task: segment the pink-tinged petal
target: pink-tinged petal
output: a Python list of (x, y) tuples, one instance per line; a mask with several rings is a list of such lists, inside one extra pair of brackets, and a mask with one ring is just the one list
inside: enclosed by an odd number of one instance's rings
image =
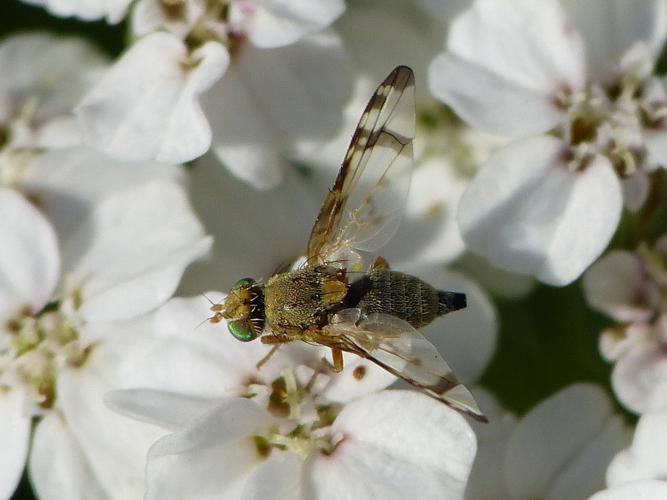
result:
[(543, 282), (554, 285), (565, 285), (576, 279), (604, 250), (616, 229), (622, 209), (622, 195), (619, 181), (607, 159), (598, 155), (581, 171), (571, 172), (564, 159), (562, 143), (554, 137), (540, 136), (515, 142), (493, 155), (469, 185), (461, 200), (458, 210), (458, 221), (464, 239), (471, 250), (485, 257), (493, 264), (514, 272), (534, 275)]
[(617, 362), (612, 373), (612, 386), (620, 402), (630, 410), (637, 413), (643, 413), (655, 408), (667, 407), (667, 353), (659, 341), (647, 338), (642, 342), (638, 342), (631, 346), (628, 350)]
[(172, 295), (186, 266), (207, 252), (212, 242), (210, 238), (205, 236), (203, 228), (192, 212), (183, 188), (171, 181), (157, 180), (145, 185), (121, 191), (101, 201), (88, 219), (71, 238), (63, 254), (67, 257), (73, 286), (78, 287), (82, 304), (78, 310), (85, 319), (98, 321), (125, 319), (147, 312), (163, 303)]
[(328, 31), (309, 36), (289, 47), (266, 50), (247, 45), (240, 50), (224, 79), (204, 96), (204, 104), (211, 123), (214, 151), (223, 163), (236, 175), (260, 189), (268, 189), (276, 186), (281, 179), (288, 159), (293, 155), (293, 151), (307, 149), (316, 150), (328, 141), (338, 131), (342, 121), (340, 110), (349, 98), (352, 81), (348, 58), (344, 50), (341, 39), (334, 32)]
[(589, 500), (654, 500), (667, 498), (667, 481), (655, 480), (646, 480), (627, 483), (605, 490), (599, 492), (590, 497)]
[[(345, 2), (341, 0), (323, 0), (316, 2), (308, 0), (264, 0), (257, 3), (247, 28), (247, 33), (251, 42), (258, 47), (265, 48), (273, 48), (293, 44), (307, 35), (324, 29), (336, 20), (345, 10)], [(231, 3), (232, 9), (236, 6)]]
[(58, 407), (74, 440), (79, 446), (99, 484), (113, 498), (140, 498), (145, 487), (144, 476), (146, 455), (151, 445), (164, 434), (163, 430), (128, 418), (111, 410), (104, 401), (105, 394), (121, 387), (123, 382), (118, 369), (124, 361), (122, 354), (129, 355), (133, 349), (131, 344), (126, 344), (122, 350), (117, 346), (109, 348), (109, 342), (94, 345), (82, 366), (65, 368), (60, 374), (57, 381)]
[(76, 110), (87, 142), (94, 147), (115, 158), (130, 161), (156, 161), (174, 163), (189, 161), (205, 153), (211, 142), (211, 129), (198, 101), (201, 94), (210, 88), (224, 73), (229, 63), (229, 55), (223, 45), (210, 41), (190, 54), (180, 38), (164, 32), (156, 32), (141, 39), (132, 46), (83, 100)]
[(21, 183), (22, 189), (33, 199), (38, 200), (39, 205), (48, 215), (62, 241), (67, 241), (71, 233), (82, 220), (95, 203), (124, 188), (143, 184), (158, 178), (172, 179), (180, 182), (184, 176), (184, 169), (179, 165), (170, 165), (151, 162), (120, 162), (90, 148), (80, 146), (55, 150), (49, 150), (35, 157), (27, 169)]
[(599, 387), (587, 384), (577, 384), (561, 391), (540, 404), (523, 417), (514, 430), (505, 452), (505, 477), (511, 498), (544, 498), (549, 499), (572, 498), (584, 498), (603, 487), (606, 466), (618, 450), (627, 444), (627, 435), (621, 418), (613, 414), (610, 400)]
[(642, 480), (667, 478), (667, 463), (665, 459), (665, 449), (667, 449), (667, 412), (663, 410), (657, 412), (644, 414), (640, 419), (637, 425), (631, 446), (617, 455), (611, 463), (607, 471), (607, 484), (611, 487), (634, 481)]
[(87, 21), (99, 20), (104, 18), (109, 23), (114, 24), (119, 22), (124, 18), (131, 0), (22, 0), (26, 3), (43, 6), (52, 14), (59, 17), (76, 17), (82, 20)]
[(182, 431), (165, 436), (155, 443), (149, 452), (147, 470), (148, 489), (146, 499), (170, 500), (199, 498), (204, 499), (238, 499), (253, 468), (261, 463), (263, 458), (258, 451), (253, 436), (272, 422), (271, 416), (252, 401), (240, 398), (225, 400), (214, 410), (197, 419)]
[(188, 395), (152, 389), (129, 389), (112, 391), (105, 395), (105, 403), (112, 409), (131, 418), (139, 420), (171, 430), (181, 429), (197, 417), (212, 410), (219, 404), (218, 400), (196, 397)]
[(68, 424), (58, 412), (51, 412), (40, 421), (35, 430), (29, 464), (31, 482), (39, 498), (47, 500), (69, 499), (76, 500), (98, 499), (103, 500), (112, 498), (103, 488), (91, 467), (80, 444), (72, 433)]
[(2, 248), (0, 252), (0, 332), (4, 332), (7, 320), (18, 313), (26, 305), (34, 312), (39, 311), (50, 299), (58, 280), (60, 265), (60, 258), (55, 232), (45, 217), (23, 197), (13, 190), (0, 188), (0, 239)]
[(21, 478), (28, 453), (30, 442), (31, 418), (24, 414), (24, 400), (22, 391), (10, 390), (0, 386), (0, 451), (0, 498), (10, 498)]
[(584, 291), (589, 304), (594, 308), (608, 315), (620, 323), (629, 323), (635, 321), (648, 321), (653, 313), (656, 302), (660, 300), (659, 292), (651, 282), (641, 258), (630, 251), (616, 250), (607, 254), (590, 267), (584, 275), (583, 282)]
[(343, 438), (331, 455), (311, 454), (304, 465), (304, 498), (370, 498), (399, 499), (412, 498), (417, 491), (421, 499), (462, 499), (476, 449), (474, 433), (462, 416), (447, 407), (424, 395), (408, 391), (382, 391), (347, 405), (330, 428), (333, 433)]
[(587, 64), (590, 76), (594, 81), (606, 82), (618, 76), (619, 63), (628, 50), (638, 43), (644, 43), (650, 50), (652, 56), (656, 59), (662, 47), (667, 33), (667, 5), (661, 0), (649, 0), (637, 3), (630, 0), (595, 0), (582, 2), (577, 0), (563, 0), (562, 2), (572, 22), (585, 41), (586, 45)]
[(448, 52), (436, 58), (430, 70), (429, 81), (432, 93), (455, 109), (462, 117), (476, 126), (503, 135), (527, 135), (547, 131), (565, 117), (557, 107), (554, 99), (558, 91), (564, 88), (578, 90), (585, 84), (585, 74), (581, 40), (567, 19), (557, 1), (551, 0), (537, 4), (528, 0), (512, 1), (478, 0), (452, 23), (448, 39)]
[(242, 493), (241, 500), (263, 500), (267, 499), (278, 500), (289, 500), (303, 498), (301, 494), (302, 482), (301, 474), (303, 461), (294, 454), (274, 451), (264, 463), (255, 469), (248, 479)]

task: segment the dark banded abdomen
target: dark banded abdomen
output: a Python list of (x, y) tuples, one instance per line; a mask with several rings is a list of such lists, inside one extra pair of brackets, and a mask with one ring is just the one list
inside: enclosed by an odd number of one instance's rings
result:
[(365, 314), (378, 313), (386, 313), (400, 318), (408, 322), (415, 328), (420, 328), (432, 322), (436, 317), (466, 306), (465, 294), (440, 291), (416, 277), (399, 272), (385, 269), (377, 269), (372, 271), (359, 280), (351, 284), (345, 301), (347, 307), (360, 307)]

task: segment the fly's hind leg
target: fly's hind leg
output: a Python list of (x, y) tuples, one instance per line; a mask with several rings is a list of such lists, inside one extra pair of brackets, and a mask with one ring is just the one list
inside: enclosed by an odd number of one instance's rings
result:
[(282, 344), (292, 341), (293, 339), (286, 335), (278, 335), (274, 334), (260, 337), (263, 344), (269, 345), (273, 345), (272, 349), (262, 358), (257, 362), (256, 367), (259, 370), (274, 354), (278, 350)]

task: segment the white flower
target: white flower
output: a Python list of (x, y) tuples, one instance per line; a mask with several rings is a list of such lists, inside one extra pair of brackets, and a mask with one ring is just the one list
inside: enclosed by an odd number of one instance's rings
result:
[(137, 161), (185, 162), (199, 157), (211, 147), (222, 162), (236, 174), (260, 188), (273, 187), (280, 181), (283, 167), (301, 141), (320, 144), (337, 130), (337, 113), (349, 94), (349, 72), (341, 41), (332, 33), (322, 32), (345, 8), (341, 0), (331, 0), (315, 3), (292, 0), (286, 2), (235, 0), (230, 3), (193, 0), (177, 5), (157, 0), (144, 0), (137, 5), (138, 15), (135, 19), (135, 30), (143, 36), (134, 43), (96, 87), (82, 101), (76, 111), (88, 144), (116, 158)]
[(641, 206), (647, 190), (646, 173), (666, 161), (662, 152), (667, 138), (663, 123), (667, 99), (652, 69), (667, 32), (667, 6), (661, 1), (647, 1), (637, 5), (626, 2), (547, 2), (478, 0), (452, 23), (446, 53), (437, 57), (431, 65), (429, 79), (432, 92), (455, 109), (467, 122), (488, 131), (519, 139), (489, 159), (464, 195), (459, 208), (459, 223), (464, 239), (469, 248), (508, 270), (532, 274), (548, 284), (564, 285), (576, 279), (603, 251), (617, 227), (623, 203), (623, 187), (627, 206), (634, 208)]
[(159, 387), (163, 390), (140, 389), (111, 393), (110, 404), (133, 416), (161, 426), (173, 432), (155, 443), (148, 455), (148, 498), (327, 498), (360, 495), (387, 498), (404, 498), (419, 489), (421, 498), (461, 498), (475, 451), (474, 435), (462, 416), (422, 394), (400, 390), (368, 394), (386, 386), (395, 378), (366, 361), (352, 356), (347, 357), (343, 373), (333, 374), (322, 363), (323, 349), (297, 343), (284, 346), (258, 371), (256, 364), (270, 349), (260, 343), (239, 343), (219, 325), (206, 324), (193, 333), (186, 330), (206, 315), (206, 303), (201, 299), (174, 299), (157, 314), (155, 328), (165, 336), (165, 342), (133, 369), (145, 374), (145, 387)]
[(613, 414), (611, 402), (601, 388), (588, 384), (576, 384), (562, 390), (537, 405), (518, 421), (483, 394), (474, 393), (489, 411), (490, 423), (488, 427), (475, 426), (479, 442), (479, 451), (466, 494), (468, 500), (497, 498), (510, 499), (540, 498), (548, 500), (584, 498), (604, 487), (605, 469), (612, 458), (628, 441), (628, 433), (620, 416)]
[(667, 313), (663, 299), (667, 285), (667, 273), (662, 260), (667, 253), (667, 237), (663, 237), (652, 250), (643, 245), (637, 252), (613, 251), (603, 257), (584, 274), (584, 287), (587, 299), (592, 306), (613, 318), (618, 323), (604, 330), (600, 339), (600, 349), (606, 359), (615, 363), (612, 375), (612, 386), (620, 401), (630, 410), (638, 413), (667, 407), (665, 392), (667, 385), (667, 362), (664, 351), (667, 340)]
[(117, 372), (143, 338), (137, 331), (129, 331), (123, 320), (143, 315), (170, 297), (189, 262), (205, 253), (211, 243), (190, 211), (183, 190), (170, 180), (155, 180), (102, 197), (76, 225), (58, 249), (57, 236), (48, 221), (16, 191), (0, 188), (2, 251), (0, 255), (0, 311), (0, 379), (3, 435), (12, 434), (3, 451), (5, 466), (2, 496), (11, 494), (25, 463), (31, 420), (37, 420), (29, 462), (32, 482), (41, 498), (93, 498), (103, 494), (111, 498), (136, 497), (142, 489), (143, 459), (148, 443), (159, 434), (146, 432), (107, 411), (101, 396), (110, 389), (124, 386)]
[(64, 147), (81, 143), (81, 136), (71, 110), (84, 94), (101, 76), (106, 60), (91, 45), (75, 38), (58, 37), (46, 34), (28, 33), (9, 37), (0, 44), (0, 66), (5, 74), (0, 82), (0, 128), (3, 136), (0, 142), (0, 148)]
[(589, 500), (651, 500), (663, 498), (667, 495), (667, 481), (653, 480), (646, 480), (627, 483), (598, 492), (589, 498)]
[(132, 0), (22, 0), (30, 4), (44, 6), (51, 14), (62, 17), (67, 17), (74, 16), (87, 21), (105, 18), (108, 23), (118, 23), (123, 19)]

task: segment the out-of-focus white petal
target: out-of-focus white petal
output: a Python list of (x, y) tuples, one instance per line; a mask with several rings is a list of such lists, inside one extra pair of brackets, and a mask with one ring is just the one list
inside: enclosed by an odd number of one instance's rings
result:
[(588, 0), (583, 2), (576, 0), (561, 0), (575, 27), (586, 42), (587, 65), (590, 77), (596, 81), (607, 82), (612, 78), (618, 76), (618, 66), (623, 56), (637, 43), (645, 43), (655, 59), (662, 48), (667, 32), (667, 6), (662, 0), (650, 0), (637, 3), (626, 0)]
[(72, 434), (70, 428), (58, 412), (47, 414), (39, 423), (35, 430), (29, 464), (31, 482), (39, 498), (47, 500), (69, 499), (74, 500), (84, 500), (93, 499), (106, 500), (111, 498), (100, 484), (86, 457), (81, 445)]
[(122, 381), (117, 368), (124, 362), (122, 354), (132, 354), (132, 346), (127, 344), (122, 346), (109, 346), (110, 342), (94, 345), (83, 366), (66, 368), (60, 374), (57, 381), (58, 405), (76, 442), (80, 444), (91, 468), (99, 483), (112, 498), (140, 498), (144, 489), (144, 472), (145, 458), (151, 444), (165, 433), (160, 429), (151, 427), (118, 414), (111, 410), (104, 402), (104, 395), (111, 390), (118, 389)]
[(351, 92), (351, 74), (348, 60), (339, 37), (329, 31), (309, 36), (287, 48), (263, 50), (247, 45), (241, 49), (223, 80), (204, 96), (204, 102), (214, 135), (214, 150), (222, 162), (236, 175), (260, 189), (275, 187), (281, 179), (286, 160), (297, 150), (317, 149), (337, 132), (341, 124), (341, 110)]
[(205, 499), (228, 499), (239, 498), (247, 477), (262, 459), (252, 438), (255, 432), (270, 424), (272, 420), (269, 414), (253, 402), (242, 398), (234, 398), (223, 402), (214, 410), (202, 416), (182, 431), (165, 436), (155, 443), (149, 452), (147, 470), (148, 488), (146, 498), (163, 500), (200, 498)]
[(198, 101), (200, 95), (211, 87), (224, 73), (229, 63), (229, 54), (223, 46), (216, 42), (208, 42), (190, 54), (182, 41), (173, 35), (163, 32), (156, 32), (141, 39), (113, 66), (96, 87), (88, 93), (76, 110), (87, 142), (96, 148), (118, 159), (132, 161), (157, 161), (178, 163), (188, 161), (201, 155), (209, 148), (211, 141), (211, 130)]
[(460, 414), (424, 395), (409, 391), (386, 391), (371, 395), (346, 406), (332, 425), (332, 433), (338, 433), (343, 438), (331, 455), (312, 454), (304, 464), (305, 498), (370, 498), (401, 499), (413, 497), (417, 491), (421, 499), (462, 498), (476, 450), (475, 435)]
[(570, 24), (557, 1), (551, 0), (542, 2), (479, 0), (452, 23), (448, 39), (448, 52), (436, 58), (431, 68), (429, 78), (430, 87), (434, 95), (453, 107), (462, 117), (476, 126), (503, 135), (524, 135), (543, 132), (551, 128), (563, 118), (562, 111), (555, 106), (554, 97), (559, 90), (564, 88), (578, 90), (585, 84), (585, 73), (581, 40)]
[(456, 268), (465, 272), (478, 283), (488, 292), (495, 297), (512, 300), (518, 299), (527, 295), (532, 291), (537, 281), (530, 276), (513, 273), (493, 265), (481, 256), (468, 252), (460, 259), (456, 261)]
[[(292, 44), (307, 35), (321, 30), (327, 27), (345, 11), (345, 2), (341, 0), (322, 0), (315, 2), (308, 0), (260, 0), (256, 5), (247, 28), (247, 33), (251, 42), (258, 47), (265, 48), (273, 48)], [(235, 9), (235, 3), (232, 1), (231, 8)]]
[(667, 411), (663, 411), (644, 414), (640, 419), (636, 427), (632, 445), (618, 454), (611, 463), (607, 471), (607, 484), (611, 487), (638, 480), (657, 479), (667, 479), (667, 461), (665, 461), (665, 449), (667, 449)]
[(654, 500), (667, 498), (667, 481), (653, 480), (647, 480), (645, 481), (638, 481), (624, 484), (605, 490), (599, 492), (590, 497), (588, 500)]
[(149, 311), (168, 299), (174, 291), (186, 266), (207, 252), (211, 244), (211, 238), (204, 236), (203, 228), (192, 212), (183, 189), (171, 181), (158, 180), (149, 184), (125, 190), (107, 198), (98, 205), (85, 224), (81, 226), (69, 241), (64, 252), (71, 272), (73, 286), (80, 287), (81, 306), (78, 312), (88, 321), (99, 321), (129, 318)]
[(622, 208), (622, 199), (619, 181), (606, 158), (598, 156), (582, 171), (571, 172), (563, 159), (562, 145), (558, 139), (546, 135), (515, 142), (493, 155), (469, 185), (461, 200), (458, 210), (458, 221), (464, 239), (471, 250), (484, 256), (494, 264), (515, 272), (536, 275), (541, 281), (554, 285), (565, 285), (577, 278), (604, 250), (616, 229)]
[(646, 172), (642, 171), (637, 171), (635, 174), (628, 178), (622, 180), (622, 184), (624, 204), (627, 209), (634, 213), (638, 212), (644, 204), (648, 195), (650, 187), (650, 181)]
[(636, 321), (647, 321), (653, 313), (652, 304), (647, 302), (647, 292), (652, 285), (649, 281), (645, 268), (639, 256), (631, 252), (620, 250), (614, 250), (603, 257), (590, 267), (583, 277), (583, 285), (586, 298), (591, 306), (608, 315), (620, 323)]
[[(12, 36), (0, 45), (0, 65), (5, 75), (0, 82), (0, 121), (15, 119), (27, 121), (24, 125), (28, 128), (28, 137), (9, 137), (13, 145), (24, 146), (52, 144), (58, 148), (64, 144), (80, 141), (80, 133), (71, 126), (73, 120), (69, 117), (72, 108), (99, 77), (105, 62), (104, 58), (91, 44), (73, 37), (67, 38), (41, 33), (25, 33)], [(53, 119), (58, 119), (58, 125), (52, 123)]]
[(23, 413), (23, 395), (21, 391), (2, 389), (0, 391), (0, 451), (0, 498), (10, 498), (19, 482), (22, 475), (30, 443), (31, 418)]
[(7, 320), (13, 315), (17, 314), (22, 307), (29, 306), (33, 313), (39, 311), (51, 297), (59, 277), (60, 260), (56, 236), (54, 230), (45, 218), (28, 201), (13, 190), (0, 188), (0, 332), (5, 332)]
[(298, 498), (302, 498), (301, 493), (302, 484), (301, 479), (302, 460), (292, 453), (282, 453), (275, 451), (270, 456), (263, 464), (256, 468), (248, 479), (242, 493), (241, 500), (264, 500), (269, 498), (273, 500), (290, 500)]
[(107, 22), (112, 24), (120, 22), (124, 18), (129, 5), (132, 0), (23, 0), (24, 2), (35, 5), (40, 5), (46, 8), (51, 14), (61, 17), (76, 17), (85, 21), (90, 21), (105, 18)]
[(652, 409), (663, 408), (667, 407), (667, 360), (664, 353), (664, 348), (659, 341), (646, 339), (629, 347), (627, 351), (617, 362), (612, 373), (612, 386), (620, 402), (632, 411), (639, 413), (643, 413)]
[(563, 390), (541, 403), (520, 420), (510, 438), (505, 454), (505, 475), (511, 498), (544, 498), (549, 499), (582, 498), (604, 487), (604, 474), (607, 465), (616, 452), (626, 444), (627, 436), (621, 418), (613, 415), (610, 400), (602, 390), (595, 386), (587, 384), (577, 384)]
[(184, 172), (181, 166), (146, 162), (138, 163), (117, 161), (88, 147), (73, 147), (56, 150), (48, 150), (34, 158), (21, 181), (21, 187), (31, 199), (37, 200), (38, 204), (48, 215), (62, 241), (66, 241), (73, 230), (82, 220), (95, 203), (107, 196), (127, 187), (140, 185), (158, 178), (166, 178), (180, 181), (183, 177)]
[(183, 428), (194, 419), (212, 410), (219, 404), (218, 400), (203, 398), (178, 393), (149, 389), (129, 389), (109, 392), (105, 396), (105, 402), (112, 409), (129, 417), (162, 427), (171, 430), (175, 430)]
[(667, 168), (667, 127), (663, 126), (653, 129), (644, 129), (644, 140), (648, 151), (650, 163)]

